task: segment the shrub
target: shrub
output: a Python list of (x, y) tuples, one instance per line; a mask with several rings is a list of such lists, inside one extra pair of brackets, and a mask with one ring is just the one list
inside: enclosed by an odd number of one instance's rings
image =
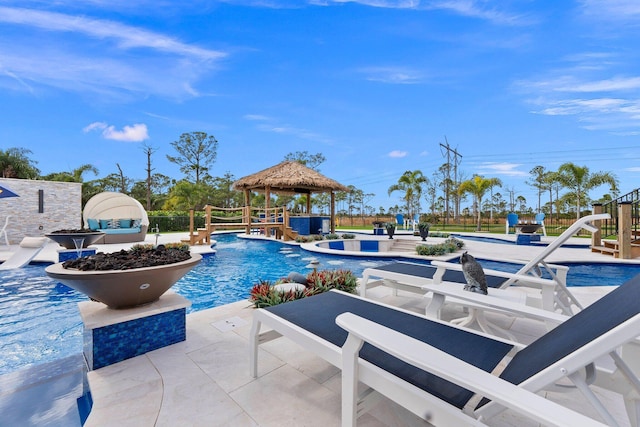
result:
[(257, 308), (261, 308), (299, 299), (325, 292), (331, 289), (336, 289), (351, 293), (355, 293), (357, 283), (357, 279), (350, 270), (337, 270), (333, 271), (329, 270), (318, 271), (314, 271), (307, 276), (306, 288), (303, 290), (279, 291), (274, 288), (275, 284), (284, 283), (285, 279), (280, 279), (274, 283), (262, 280), (252, 287), (250, 294), (249, 301)]
[(317, 291), (313, 294), (324, 292), (331, 289), (335, 289), (351, 293), (355, 293), (357, 283), (357, 279), (350, 270), (331, 270), (315, 271), (315, 270), (306, 277), (309, 285)]
[[(176, 249), (188, 252), (190, 251), (190, 247), (188, 243), (178, 242), (172, 242), (170, 243), (166, 243), (162, 244), (165, 248), (170, 249)], [(153, 249), (155, 245), (149, 243), (139, 244), (135, 244), (131, 247), (131, 251), (148, 250)]]
[(447, 238), (450, 236), (450, 233), (439, 231), (430, 231), (429, 234), (430, 237), (434, 237)]
[(306, 296), (308, 288), (304, 290), (278, 291), (274, 289), (274, 285), (283, 282), (280, 280), (275, 283), (271, 283), (270, 281), (261, 281), (252, 288), (250, 292), (250, 296), (249, 300), (253, 303), (256, 308), (260, 308), (267, 307), (302, 298)]
[(355, 234), (345, 233), (346, 234), (342, 234), (342, 239), (355, 239)]
[(416, 251), (419, 255), (428, 256), (437, 256), (455, 252), (460, 249), (464, 248), (464, 242), (458, 239), (453, 238), (449, 238), (444, 242), (439, 244), (431, 245), (426, 245), (422, 244), (416, 246)]
[(330, 234), (328, 234), (324, 237), (328, 240), (335, 240), (341, 238), (337, 235), (339, 234), (332, 233)]

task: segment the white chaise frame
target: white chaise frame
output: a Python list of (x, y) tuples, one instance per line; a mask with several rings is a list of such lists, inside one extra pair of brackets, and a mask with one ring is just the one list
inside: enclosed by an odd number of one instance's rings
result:
[[(349, 332), (350, 336), (342, 349), (295, 325), (265, 310), (258, 309), (254, 313), (250, 336), (250, 373), (255, 378), (258, 374), (258, 345), (281, 336), (285, 336), (343, 371), (343, 381), (347, 382), (343, 387), (343, 426), (355, 425), (355, 420), (375, 402), (375, 393), (368, 391), (359, 396), (355, 395), (355, 386), (358, 381), (386, 396), (417, 415), (426, 418), (435, 425), (483, 425), (480, 421), (484, 418), (490, 418), (503, 411), (506, 407), (549, 425), (603, 425), (596, 421), (582, 416), (563, 407), (533, 396), (540, 390), (553, 387), (554, 383), (565, 377), (571, 380), (609, 425), (617, 425), (615, 420), (592, 392), (582, 374), (585, 368), (593, 367), (594, 360), (606, 354), (611, 356), (617, 368), (616, 375), (624, 377), (625, 381), (623, 386), (619, 378), (611, 381), (617, 385), (611, 389), (636, 396), (640, 389), (640, 383), (634, 373), (616, 353), (616, 348), (634, 341), (640, 329), (640, 313), (622, 324), (577, 350), (569, 357), (565, 357), (517, 386), (472, 367), (457, 359), (455, 363), (427, 344), (410, 338), (369, 321), (355, 319), (355, 315), (340, 315), (338, 324)], [(399, 379), (378, 367), (354, 356), (365, 341), (405, 361), (494, 400), (473, 413), (467, 414), (424, 391)], [(378, 304), (421, 318), (418, 314), (369, 300), (373, 304)], [(260, 333), (263, 324), (272, 330)], [(524, 347), (520, 344), (511, 342), (515, 349)], [(472, 331), (480, 335), (489, 336), (480, 332)], [(588, 373), (594, 373), (593, 369), (587, 369)], [(354, 298), (362, 297), (345, 294)], [(509, 342), (493, 337), (498, 341)]]
[[(508, 295), (501, 291), (513, 285), (524, 286), (541, 290), (541, 307), (546, 310), (553, 311), (558, 310), (567, 315), (573, 314), (572, 306), (582, 309), (582, 305), (567, 288), (567, 275), (569, 268), (565, 266), (546, 263), (546, 258), (578, 231), (584, 229), (594, 233), (597, 229), (591, 222), (610, 218), (610, 214), (596, 214), (580, 218), (546, 247), (538, 255), (528, 262), (512, 260), (502, 260), (505, 262), (525, 264), (516, 273), (512, 273), (489, 269), (485, 269), (485, 274), (501, 277), (508, 279), (498, 289), (492, 288), (488, 291), (495, 296), (509, 299)], [(363, 277), (360, 283), (360, 295), (366, 296), (367, 289), (372, 286), (370, 278), (375, 277), (383, 280), (374, 283), (392, 287), (396, 289), (425, 294), (425, 286), (442, 283), (442, 278), (447, 270), (456, 270), (461, 271), (462, 267), (459, 263), (432, 261), (432, 265), (437, 268), (432, 278), (428, 278), (388, 271), (375, 268), (368, 268), (363, 271)], [(542, 268), (550, 275), (551, 279), (542, 279)]]

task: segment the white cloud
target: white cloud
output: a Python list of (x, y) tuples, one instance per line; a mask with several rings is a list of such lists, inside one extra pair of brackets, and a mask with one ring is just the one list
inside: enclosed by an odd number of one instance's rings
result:
[(581, 5), (584, 15), (595, 18), (597, 20), (634, 21), (640, 14), (640, 3), (636, 0), (608, 0), (604, 1), (600, 0), (581, 0)]
[(245, 118), (244, 119), (252, 121), (267, 121), (271, 119), (267, 116), (256, 114), (247, 114), (243, 116)]
[(394, 158), (402, 158), (407, 156), (408, 155), (408, 151), (394, 150), (388, 153), (388, 155), (389, 157)]
[(116, 130), (115, 126), (107, 124), (103, 122), (94, 122), (87, 126), (82, 130), (85, 132), (90, 132), (96, 130), (102, 130), (101, 134), (103, 138), (112, 140), (130, 142), (140, 142), (149, 138), (147, 126), (144, 124), (125, 125), (122, 130)]
[(529, 173), (516, 169), (521, 166), (521, 164), (509, 163), (501, 163), (487, 162), (479, 165), (478, 168), (480, 169), (479, 174), (489, 174), (509, 176), (512, 177), (529, 176)]
[(0, 7), (0, 26), (11, 29), (12, 38), (0, 40), (0, 85), (15, 90), (28, 91), (37, 96), (39, 92), (51, 87), (102, 99), (123, 98), (129, 99), (133, 96), (161, 95), (176, 98), (203, 96), (194, 84), (204, 76), (217, 68), (219, 61), (227, 56), (225, 52), (192, 45), (158, 32), (109, 20), (21, 8)]
[(559, 91), (576, 92), (592, 92), (615, 91), (623, 91), (636, 89), (640, 88), (640, 77), (629, 77), (625, 78), (621, 77), (616, 77), (611, 79), (587, 82), (572, 86), (559, 87), (553, 90)]
[(619, 135), (640, 130), (640, 76), (625, 75), (630, 59), (626, 56), (612, 52), (604, 53), (589, 51), (570, 55), (563, 58), (567, 63), (567, 67), (548, 71), (545, 76), (517, 82), (513, 87), (527, 96), (527, 102), (535, 106), (532, 110), (533, 113), (553, 116), (574, 116), (582, 128), (589, 130), (605, 130)]
[(0, 22), (39, 28), (44, 30), (79, 33), (99, 39), (112, 39), (117, 40), (122, 48), (148, 48), (185, 56), (195, 57), (205, 60), (218, 59), (226, 55), (221, 52), (202, 48), (183, 43), (175, 39), (156, 32), (149, 31), (139, 28), (121, 24), (113, 21), (87, 18), (82, 16), (73, 16), (60, 13), (18, 8), (0, 7)]
[(497, 24), (504, 25), (518, 25), (530, 23), (530, 19), (520, 14), (512, 14), (508, 12), (498, 10), (495, 6), (490, 8), (485, 6), (488, 2), (473, 0), (325, 0), (321, 1), (317, 0), (307, 0), (310, 4), (326, 6), (336, 3), (356, 3), (365, 6), (380, 8), (395, 9), (434, 10), (442, 10), (466, 17), (484, 20)]
[(393, 84), (416, 84), (421, 82), (424, 78), (421, 72), (404, 67), (398, 67), (394, 66), (384, 67), (380, 67), (365, 67), (357, 70), (359, 73), (364, 74), (367, 80), (372, 81)]
[(102, 130), (106, 128), (107, 124), (103, 122), (94, 122), (82, 129), (86, 133), (95, 130)]

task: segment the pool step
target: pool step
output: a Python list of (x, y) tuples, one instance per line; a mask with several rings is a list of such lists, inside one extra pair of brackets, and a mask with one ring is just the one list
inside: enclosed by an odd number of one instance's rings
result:
[[(609, 240), (602, 240), (603, 246), (591, 246), (591, 252), (606, 254), (611, 255), (615, 258), (619, 258), (620, 254), (619, 245), (617, 241)], [(631, 257), (634, 258), (640, 257), (640, 244), (633, 242), (631, 244)]]
[(415, 240), (405, 239), (401, 239), (395, 238), (393, 244), (389, 250), (395, 252), (408, 252), (415, 253), (417, 244), (421, 243), (421, 241)]

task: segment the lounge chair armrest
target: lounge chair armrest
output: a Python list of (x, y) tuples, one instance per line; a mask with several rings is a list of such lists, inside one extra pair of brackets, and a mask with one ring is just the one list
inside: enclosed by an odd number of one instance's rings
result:
[(434, 294), (433, 302), (439, 305), (427, 308), (427, 315), (430, 317), (437, 317), (435, 310), (439, 309), (447, 297), (454, 298), (459, 302), (470, 307), (475, 307), (486, 308), (492, 311), (505, 312), (518, 316), (548, 322), (554, 325), (562, 323), (568, 319), (568, 316), (546, 310), (525, 305), (516, 301), (509, 300), (509, 294), (513, 293), (512, 290), (492, 289), (488, 290), (489, 294), (485, 295), (464, 290), (460, 284), (447, 282), (443, 282), (439, 284), (422, 285), (422, 289), (426, 292), (430, 292)]
[[(343, 384), (357, 384), (357, 362), (355, 369), (344, 369), (354, 363), (362, 343), (366, 342), (403, 361), (488, 398), (495, 402), (546, 425), (555, 426), (604, 426), (604, 424), (580, 414), (536, 394), (507, 382), (425, 343), (351, 313), (343, 313), (337, 317), (336, 323), (350, 334), (343, 349)], [(345, 396), (343, 387), (343, 399), (349, 399), (349, 396)], [(343, 426), (345, 413), (343, 409)]]
[[(555, 288), (558, 284), (556, 281), (533, 276), (513, 273), (490, 269), (483, 269), (484, 273), (488, 275), (507, 278), (513, 281), (510, 283), (517, 284), (526, 285), (528, 284), (537, 285), (537, 287), (544, 287)], [(431, 264), (435, 266), (440, 270), (444, 269), (462, 271), (462, 265), (458, 263), (453, 263), (441, 261), (432, 261)], [(437, 272), (434, 277), (439, 274)]]

